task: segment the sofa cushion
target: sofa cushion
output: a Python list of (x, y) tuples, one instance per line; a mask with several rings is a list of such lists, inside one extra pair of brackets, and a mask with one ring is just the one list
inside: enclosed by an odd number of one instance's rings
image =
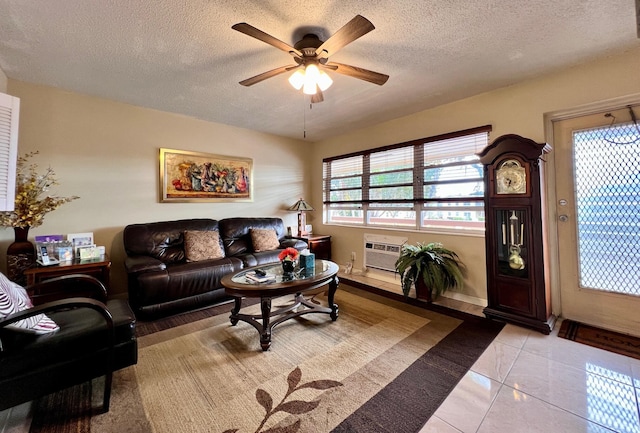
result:
[(275, 231), (279, 240), (284, 239), (285, 233), (285, 228), (282, 219), (271, 217), (259, 217), (255, 218), (247, 217), (235, 217), (231, 218), (226, 218), (219, 221), (219, 229), (227, 257), (236, 256), (240, 256), (244, 254), (253, 252), (253, 247), (251, 237), (249, 233), (250, 229), (271, 229)]
[[(8, 316), (8, 315), (23, 311), (33, 307), (33, 305), (25, 289), (9, 280), (4, 274), (0, 273), (0, 320)], [(58, 325), (45, 314), (41, 314), (22, 319), (6, 327), (10, 329), (38, 334), (42, 334), (52, 332), (59, 329)]]
[(218, 220), (204, 219), (193, 219), (134, 224), (126, 226), (123, 234), (124, 246), (128, 256), (150, 256), (166, 264), (185, 262), (184, 251), (184, 231), (188, 230), (201, 231), (218, 231)]
[(250, 233), (254, 252), (258, 252), (267, 251), (279, 248), (280, 243), (277, 236), (275, 230), (271, 229), (261, 229), (251, 228)]
[(216, 231), (184, 231), (184, 239), (185, 257), (188, 262), (192, 262), (215, 259), (224, 258), (225, 254), (220, 245), (219, 233)]
[[(244, 267), (238, 258), (227, 258), (180, 263), (169, 266), (166, 273), (146, 273), (139, 275), (137, 281), (139, 288), (131, 297), (134, 307), (166, 303), (179, 299), (195, 296), (210, 292), (223, 286), (219, 283), (226, 274), (238, 272)], [(223, 293), (225, 289), (220, 289)]]

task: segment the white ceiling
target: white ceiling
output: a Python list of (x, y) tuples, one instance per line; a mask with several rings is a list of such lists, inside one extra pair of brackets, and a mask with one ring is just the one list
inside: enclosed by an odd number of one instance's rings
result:
[[(639, 46), (636, 12), (639, 0), (559, 0), (412, 0), (384, 1), (222, 0), (0, 0), (0, 67), (10, 79), (36, 83), (212, 121), (299, 139), (316, 141), (415, 112)], [(231, 25), (244, 21), (291, 45), (312, 29), (324, 40), (359, 13), (374, 23), (376, 29), (338, 51), (330, 60), (381, 72), (391, 77), (383, 87), (333, 73), (334, 85), (324, 93), (324, 102), (312, 105), (288, 84), (286, 73), (246, 88), (239, 81), (292, 62), (289, 54), (231, 29)]]

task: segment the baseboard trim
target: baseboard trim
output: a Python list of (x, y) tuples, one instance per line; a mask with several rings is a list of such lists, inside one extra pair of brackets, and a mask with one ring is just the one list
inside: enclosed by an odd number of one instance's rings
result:
[(488, 303), (486, 299), (475, 297), (457, 292), (448, 291), (440, 296), (467, 303), (482, 307), (487, 307)]

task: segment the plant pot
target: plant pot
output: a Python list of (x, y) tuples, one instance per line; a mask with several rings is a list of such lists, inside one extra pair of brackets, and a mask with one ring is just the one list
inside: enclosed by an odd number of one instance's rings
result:
[(432, 298), (432, 293), (431, 289), (427, 287), (422, 278), (418, 278), (415, 283), (416, 295), (416, 299), (425, 301), (428, 303), (432, 303), (433, 299)]
[(284, 260), (282, 261), (283, 273), (286, 274), (292, 274), (295, 268), (295, 262), (290, 260)]
[(14, 242), (10, 244), (7, 250), (7, 277), (12, 281), (22, 286), (26, 286), (26, 277), (23, 272), (35, 265), (35, 250), (34, 246), (28, 239), (29, 227), (24, 228), (14, 227), (14, 232), (15, 238)]

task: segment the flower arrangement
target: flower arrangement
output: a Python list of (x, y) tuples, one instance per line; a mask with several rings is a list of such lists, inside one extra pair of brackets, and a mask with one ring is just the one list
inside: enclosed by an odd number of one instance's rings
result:
[(288, 247), (282, 251), (278, 256), (279, 260), (282, 261), (295, 261), (298, 257), (299, 253), (298, 250), (292, 247)]
[(42, 176), (37, 173), (37, 164), (33, 163), (28, 166), (28, 159), (39, 153), (35, 151), (26, 154), (22, 157), (18, 157), (17, 162), (15, 206), (14, 210), (0, 212), (0, 226), (9, 227), (27, 228), (40, 226), (46, 214), (69, 202), (79, 198), (78, 196), (65, 197), (49, 196), (41, 197), (42, 194), (47, 192), (51, 186), (58, 184), (53, 169), (48, 168)]

